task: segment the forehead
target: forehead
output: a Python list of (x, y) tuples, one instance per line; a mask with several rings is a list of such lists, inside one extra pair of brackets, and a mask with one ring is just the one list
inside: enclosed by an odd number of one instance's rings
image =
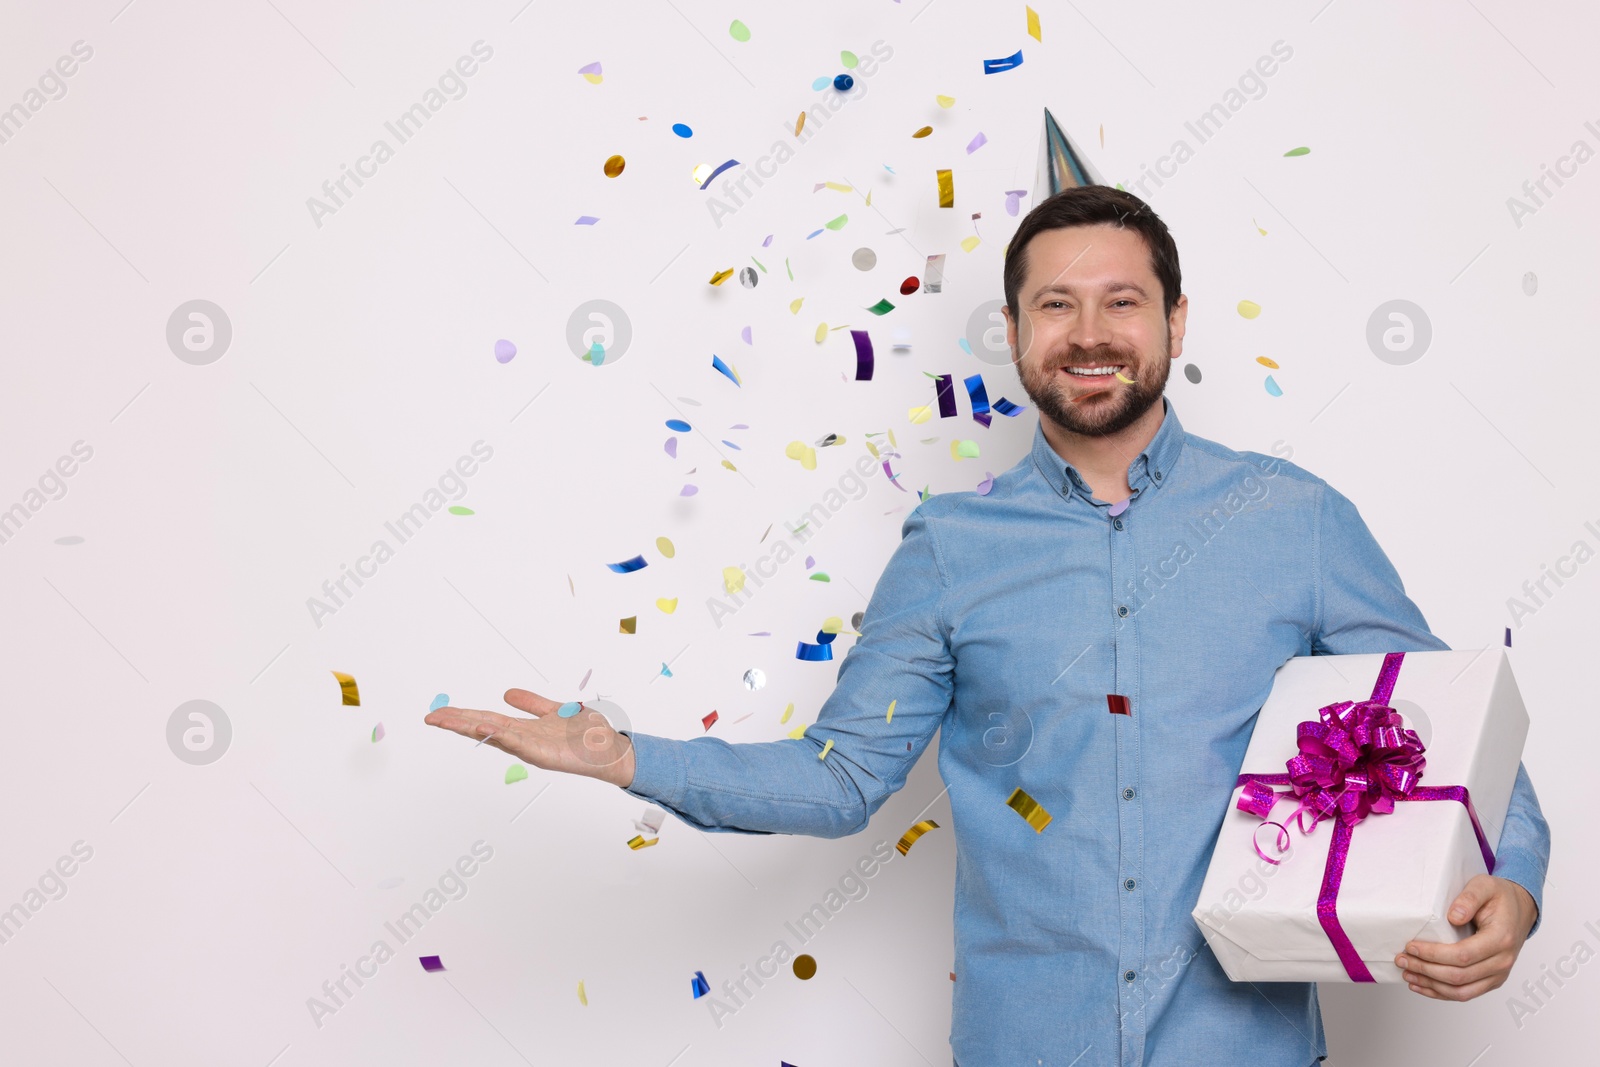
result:
[(1095, 286), (1114, 281), (1131, 281), (1148, 287), (1156, 283), (1149, 249), (1141, 233), (1134, 229), (1108, 224), (1051, 229), (1037, 234), (1026, 246), (1027, 278), (1023, 288), (1025, 293), (1052, 282), (1066, 286)]

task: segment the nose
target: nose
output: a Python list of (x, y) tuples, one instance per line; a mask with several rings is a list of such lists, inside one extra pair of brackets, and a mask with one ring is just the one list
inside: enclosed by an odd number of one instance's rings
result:
[(1098, 306), (1087, 302), (1073, 317), (1067, 331), (1066, 340), (1072, 346), (1087, 351), (1091, 351), (1108, 344), (1113, 336), (1109, 320)]

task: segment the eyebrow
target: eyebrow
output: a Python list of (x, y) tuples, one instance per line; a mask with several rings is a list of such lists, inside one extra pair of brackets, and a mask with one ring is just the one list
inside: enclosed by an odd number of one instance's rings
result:
[[(1143, 288), (1131, 282), (1122, 281), (1108, 283), (1102, 290), (1107, 294), (1125, 291), (1131, 291), (1146, 299), (1150, 298)], [(1073, 295), (1073, 287), (1058, 283), (1051, 283), (1043, 287), (1033, 294), (1032, 301), (1036, 302), (1048, 294), (1056, 294)]]

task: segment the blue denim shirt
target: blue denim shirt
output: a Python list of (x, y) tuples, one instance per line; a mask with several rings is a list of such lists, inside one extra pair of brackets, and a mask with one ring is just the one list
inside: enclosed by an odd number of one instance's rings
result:
[[(803, 737), (753, 745), (632, 735), (637, 770), (630, 791), (704, 830), (844, 836), (863, 830), (939, 730), (939, 769), (949, 791), (956, 855), (952, 1052), (965, 1067), (1233, 1064), (1304, 1067), (1327, 1053), (1314, 984), (1229, 982), (1190, 918), (1252, 729), (1278, 667), (1293, 656), (1443, 649), (1351, 501), (1305, 469), (1274, 456), (1236, 451), (1184, 431), (1169, 399), (1157, 435), (1128, 468), (1131, 502), (1115, 517), (1036, 429), (1032, 453), (994, 481), (990, 494), (939, 493), (915, 508), (865, 610), (860, 637), (839, 666), (836, 687)], [(1497, 852), (1497, 871), (1540, 900), (1549, 851), (1549, 832), (1525, 769), (1520, 770)], [(1006, 803), (1020, 787), (1053, 817), (1040, 833)], [(1132, 715), (1109, 713), (1107, 694), (1127, 696)]]

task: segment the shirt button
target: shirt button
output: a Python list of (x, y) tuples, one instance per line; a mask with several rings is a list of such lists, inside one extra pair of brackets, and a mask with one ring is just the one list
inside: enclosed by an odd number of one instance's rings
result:
[(1119, 518), (1113, 520), (1114, 529), (1119, 531), (1123, 530), (1124, 526), (1123, 520)]
[(1127, 787), (1122, 792), (1122, 796), (1124, 800), (1132, 800), (1135, 796), (1135, 790), (1131, 787)]
[(1135, 972), (1132, 970), (1127, 970), (1123, 976), (1124, 980), (1131, 983), (1135, 980), (1136, 976)]
[(1125, 879), (1124, 886), (1125, 890), (1132, 891), (1136, 888), (1136, 880), (1132, 878)]
[(1117, 612), (1118, 616), (1125, 618), (1129, 614), (1129, 610), (1126, 605), (1118, 605)]
[(1157, 471), (1152, 474), (1155, 481), (1161, 481), (1162, 477), (1161, 472)]

